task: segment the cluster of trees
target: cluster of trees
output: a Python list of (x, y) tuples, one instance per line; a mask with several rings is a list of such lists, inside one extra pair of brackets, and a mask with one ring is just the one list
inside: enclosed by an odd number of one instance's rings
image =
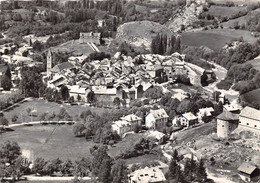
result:
[(10, 106), (16, 102), (18, 102), (22, 100), (23, 98), (24, 100), (24, 95), (19, 91), (15, 91), (17, 92), (13, 92), (9, 94), (9, 93), (6, 94), (2, 97), (0, 97), (0, 109), (2, 110)]
[(112, 159), (107, 153), (107, 146), (100, 146), (102, 147), (92, 149), (92, 151), (93, 159), (91, 164), (92, 166), (92, 172), (93, 176), (97, 176), (101, 182), (106, 183), (110, 183), (110, 182), (114, 183), (118, 183), (127, 182), (128, 180), (128, 170), (125, 162), (121, 159), (114, 161)]
[(170, 36), (166, 34), (157, 34), (153, 39), (151, 45), (151, 50), (153, 54), (158, 54), (162, 55), (167, 54), (169, 55), (175, 52), (179, 52), (180, 50), (180, 37), (178, 36), (172, 35)]
[(233, 89), (237, 90), (240, 94), (244, 94), (245, 93), (253, 90), (259, 88), (259, 84), (260, 73), (250, 64), (238, 64), (233, 66), (228, 70), (226, 78), (219, 83), (217, 85), (218, 88), (228, 90), (233, 84), (234, 83)]
[(116, 159), (122, 158), (123, 159), (128, 159), (133, 157), (137, 157), (146, 154), (154, 153), (155, 151), (154, 147), (156, 146), (155, 142), (150, 139), (141, 138), (136, 142), (135, 142), (133, 146), (127, 148), (116, 157)]
[(69, 115), (67, 111), (63, 108), (61, 108), (59, 112), (57, 114), (55, 113), (49, 113), (45, 112), (40, 114), (39, 116), (39, 120), (42, 121), (62, 121), (60, 120), (68, 121), (72, 121), (73, 119), (71, 115)]
[(22, 71), (21, 69), (21, 74), (22, 78), (19, 84), (19, 88), (20, 88), (25, 97), (37, 97), (37, 98), (43, 95), (44, 93), (45, 87), (43, 83), (42, 78), (40, 74), (43, 71), (39, 68), (35, 67), (28, 68), (30, 67), (23, 67)]
[(5, 177), (11, 177), (13, 181), (17, 180), (25, 173), (29, 171), (29, 163), (26, 163), (25, 159), (21, 156), (21, 149), (19, 145), (15, 142), (6, 141), (5, 143), (1, 145), (0, 152), (0, 178), (2, 179)]
[(120, 160), (113, 161), (111, 157), (107, 153), (107, 146), (95, 147), (91, 148), (91, 153), (93, 156), (93, 158), (82, 158), (77, 160), (73, 163), (70, 159), (63, 161), (59, 158), (47, 161), (43, 158), (38, 157), (34, 162), (32, 169), (28, 169), (31, 162), (21, 156), (21, 149), (19, 145), (15, 142), (6, 141), (1, 147), (0, 152), (0, 178), (2, 179), (6, 177), (12, 177), (13, 181), (18, 180), (22, 175), (30, 173), (34, 173), (42, 176), (51, 175), (55, 173), (59, 173), (63, 176), (69, 176), (74, 175), (76, 183), (79, 177), (90, 176), (90, 172), (93, 177), (98, 177), (99, 181), (106, 183), (118, 183), (127, 182), (128, 169), (124, 161)]
[(172, 94), (168, 93), (164, 94), (159, 102), (159, 103), (165, 110), (169, 116), (169, 120), (171, 121), (175, 116), (182, 114), (186, 112), (191, 112), (194, 114), (196, 114), (199, 110), (200, 108), (213, 107), (215, 112), (214, 116), (215, 115), (217, 115), (222, 112), (222, 109), (218, 107), (218, 104), (214, 105), (210, 100), (206, 100), (202, 98), (200, 93), (192, 93), (187, 96), (187, 98), (186, 98), (181, 101), (180, 101), (176, 98), (172, 98)]
[[(75, 165), (73, 165), (72, 161), (69, 159), (63, 161), (58, 158), (51, 161), (47, 161), (43, 158), (36, 158), (36, 159), (34, 162), (32, 169), (32, 173), (38, 174), (39, 175), (44, 176), (48, 175), (49, 176), (54, 174), (55, 173), (61, 173), (63, 177), (64, 176), (68, 176), (72, 175), (75, 170), (74, 171), (74, 166), (77, 167), (79, 163), (77, 162), (79, 161), (75, 161)], [(80, 160), (83, 161), (85, 160)]]
[(1, 87), (5, 90), (10, 91), (10, 90), (12, 86), (11, 76), (11, 72), (9, 66), (7, 66), (7, 69), (4, 75), (2, 75), (1, 80)]
[[(201, 57), (208, 60), (211, 60), (227, 69), (229, 69), (232, 65), (245, 63), (245, 62), (254, 58), (259, 55), (260, 52), (258, 48), (260, 43), (259, 41), (255, 41), (257, 42), (253, 44), (250, 44), (244, 41), (243, 38), (238, 38), (240, 39), (235, 39), (228, 43), (226, 47), (214, 52), (208, 52), (208, 54), (202, 54)], [(232, 45), (235, 42), (237, 42), (237, 46)]]
[(166, 173), (166, 177), (168, 181), (187, 183), (192, 182), (200, 182), (202, 183), (207, 182), (207, 175), (206, 170), (203, 159), (200, 159), (199, 162), (196, 162), (193, 158), (185, 160), (184, 170), (181, 169), (180, 162), (181, 159), (179, 155), (178, 154), (177, 150), (175, 150), (172, 156), (171, 162), (170, 163), (168, 172)]
[(73, 132), (75, 136), (84, 136), (87, 140), (91, 138), (96, 143), (112, 144), (116, 141), (120, 139), (120, 138), (116, 133), (112, 131), (111, 126), (111, 122), (114, 121), (119, 120), (122, 116), (126, 114), (126, 110), (124, 109), (115, 109), (115, 110), (108, 112), (107, 111), (100, 115), (90, 111), (91, 110), (84, 111), (74, 120), (79, 122), (75, 124), (73, 128)]

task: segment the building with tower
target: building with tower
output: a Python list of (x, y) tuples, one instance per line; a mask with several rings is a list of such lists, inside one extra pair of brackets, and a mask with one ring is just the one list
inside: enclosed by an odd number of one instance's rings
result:
[(52, 62), (52, 53), (50, 48), (47, 55), (47, 77), (50, 77), (51, 76)]
[(239, 115), (237, 114), (232, 113), (224, 110), (221, 114), (217, 116), (217, 136), (220, 138), (227, 138), (231, 133), (232, 132), (238, 127), (239, 121)]

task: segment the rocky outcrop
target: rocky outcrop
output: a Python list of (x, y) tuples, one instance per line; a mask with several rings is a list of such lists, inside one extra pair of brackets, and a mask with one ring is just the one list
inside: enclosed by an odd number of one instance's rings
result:
[(183, 29), (187, 30), (192, 28), (193, 23), (197, 21), (198, 21), (198, 15), (203, 12), (203, 6), (196, 3), (191, 3), (190, 5), (179, 9), (178, 13), (173, 16), (170, 21), (166, 23), (166, 26), (171, 30), (175, 32), (177, 32)]
[(161, 24), (149, 21), (138, 21), (136, 22), (132, 22), (126, 23), (118, 27), (117, 32), (116, 38), (117, 42), (125, 42), (130, 45), (134, 48), (141, 48), (146, 50), (150, 50), (151, 48), (151, 43), (153, 38), (158, 34), (165, 34), (168, 36), (175, 34), (165, 26), (161, 25)]

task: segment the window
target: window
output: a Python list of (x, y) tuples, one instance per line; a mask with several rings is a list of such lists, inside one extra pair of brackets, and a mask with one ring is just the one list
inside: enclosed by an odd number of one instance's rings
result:
[(224, 125), (221, 126), (224, 127)]
[(249, 123), (246, 124), (249, 125)]
[(254, 125), (254, 127), (257, 127), (257, 125)]

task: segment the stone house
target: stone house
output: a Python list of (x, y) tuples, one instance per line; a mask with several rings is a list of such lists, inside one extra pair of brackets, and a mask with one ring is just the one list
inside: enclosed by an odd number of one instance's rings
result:
[(260, 110), (255, 109), (251, 107), (246, 106), (243, 110), (242, 108), (241, 114), (240, 112), (239, 117), (240, 124), (238, 124), (252, 129), (260, 130)]
[(155, 110), (150, 110), (150, 111), (146, 117), (145, 118), (145, 124), (147, 128), (152, 129), (160, 129), (161, 127), (165, 127), (167, 122), (168, 122), (169, 117), (165, 110), (163, 109), (159, 109)]

